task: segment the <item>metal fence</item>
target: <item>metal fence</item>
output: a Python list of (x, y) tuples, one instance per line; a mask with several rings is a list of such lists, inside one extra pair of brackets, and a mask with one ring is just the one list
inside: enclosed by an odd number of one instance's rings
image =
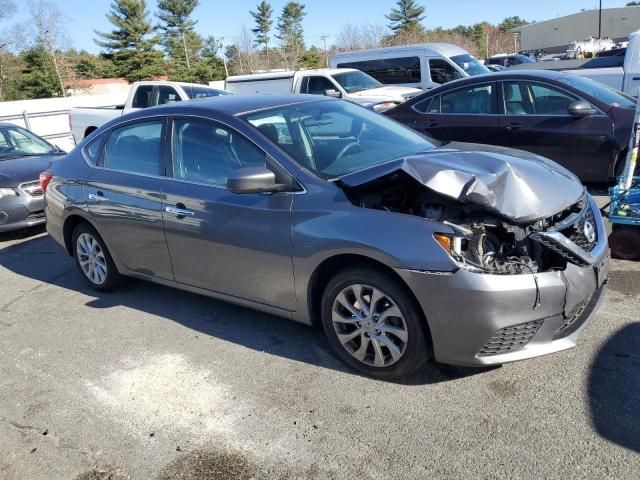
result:
[[(30, 113), (26, 111), (16, 114), (0, 116), (0, 121), (18, 124), (22, 123), (26, 129), (33, 132), (59, 146), (64, 149), (74, 148), (75, 144), (70, 128), (69, 118), (70, 112), (69, 108), (64, 110), (56, 110)], [(34, 119), (36, 123), (44, 123), (37, 120), (50, 120), (39, 126), (42, 128), (33, 128)], [(60, 129), (61, 124), (66, 125), (67, 129)], [(53, 129), (53, 133), (49, 132)]]

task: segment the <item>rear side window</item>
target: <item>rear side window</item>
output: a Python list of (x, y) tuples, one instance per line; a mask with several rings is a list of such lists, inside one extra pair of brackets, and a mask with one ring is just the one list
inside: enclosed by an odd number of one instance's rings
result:
[(462, 78), (462, 74), (446, 61), (441, 59), (429, 59), (429, 66), (431, 78), (432, 81), (439, 84), (444, 84), (457, 79)]
[(440, 113), (448, 114), (490, 114), (494, 113), (492, 98), (492, 84), (458, 89), (441, 95)]
[(146, 108), (153, 105), (153, 99), (152, 95), (153, 91), (153, 86), (149, 85), (142, 85), (137, 87), (132, 103), (132, 108)]
[(422, 81), (420, 62), (420, 57), (411, 57), (393, 58), (351, 62), (338, 64), (337, 68), (354, 68), (366, 73), (380, 82), (384, 84), (395, 84), (418, 83)]
[(86, 159), (92, 164), (96, 165), (100, 156), (102, 144), (103, 144), (104, 135), (100, 135), (83, 148), (83, 152)]
[(438, 96), (426, 99), (416, 103), (413, 107), (413, 109), (421, 113), (440, 113), (440, 96)]
[(157, 176), (162, 174), (162, 158), (161, 151), (163, 132), (163, 121), (151, 121), (129, 125), (113, 130), (106, 141), (104, 155), (104, 167), (110, 169)]

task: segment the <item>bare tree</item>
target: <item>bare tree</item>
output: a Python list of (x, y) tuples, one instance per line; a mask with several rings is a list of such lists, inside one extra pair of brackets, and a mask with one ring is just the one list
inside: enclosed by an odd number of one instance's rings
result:
[(32, 20), (31, 29), (35, 40), (35, 44), (43, 47), (48, 51), (51, 56), (60, 85), (62, 96), (66, 96), (63, 78), (61, 71), (61, 60), (59, 51), (70, 44), (63, 29), (66, 22), (61, 12), (57, 6), (45, 0), (30, 0), (28, 4), (29, 10)]
[(367, 23), (360, 27), (360, 40), (363, 48), (367, 49), (372, 48), (377, 48), (382, 46), (384, 39), (388, 33), (388, 29), (384, 25)]
[(0, 21), (6, 20), (12, 16), (16, 12), (16, 8), (15, 4), (13, 0), (0, 0)]
[(357, 50), (362, 48), (361, 41), (361, 30), (358, 26), (348, 23), (343, 26), (341, 30), (338, 34), (336, 44), (339, 49), (348, 51)]
[(250, 29), (245, 25), (243, 25), (235, 39), (235, 44), (238, 50), (239, 56), (238, 60), (241, 73), (251, 73), (254, 71), (255, 57), (255, 42)]

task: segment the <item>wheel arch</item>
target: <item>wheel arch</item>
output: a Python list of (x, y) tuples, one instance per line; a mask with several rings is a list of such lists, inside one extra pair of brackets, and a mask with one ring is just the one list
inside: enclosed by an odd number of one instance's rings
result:
[(380, 261), (364, 255), (348, 253), (342, 253), (326, 258), (314, 269), (307, 286), (307, 306), (309, 319), (312, 325), (321, 325), (321, 306), (322, 298), (326, 285), (333, 276), (346, 269), (358, 267), (366, 267), (374, 269), (389, 275), (396, 280), (404, 287), (414, 303), (415, 307), (423, 318), (428, 333), (431, 334), (426, 315), (412, 290), (402, 277), (392, 268)]

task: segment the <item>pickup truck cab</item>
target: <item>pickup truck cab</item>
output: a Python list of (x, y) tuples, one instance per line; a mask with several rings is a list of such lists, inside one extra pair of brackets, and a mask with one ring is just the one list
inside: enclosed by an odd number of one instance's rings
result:
[(144, 81), (132, 84), (128, 97), (124, 105), (120, 105), (100, 107), (80, 107), (72, 108), (70, 115), (71, 130), (76, 144), (102, 125), (119, 116), (148, 107), (193, 99), (218, 96), (229, 94), (227, 92), (199, 84), (162, 81)]
[(597, 57), (587, 60), (563, 60), (552, 62), (541, 62), (531, 65), (524, 65), (513, 67), (513, 69), (531, 69), (560, 70), (577, 75), (589, 78), (622, 92), (630, 96), (638, 97), (640, 85), (640, 30), (629, 34), (629, 42), (627, 47), (611, 51), (600, 52)]
[(341, 98), (370, 108), (377, 112), (381, 112), (393, 107), (422, 92), (418, 89), (396, 86), (385, 86), (367, 74), (353, 68), (335, 69), (321, 69), (275, 72), (247, 75), (231, 76), (226, 79), (225, 90), (235, 94), (313, 94)]

